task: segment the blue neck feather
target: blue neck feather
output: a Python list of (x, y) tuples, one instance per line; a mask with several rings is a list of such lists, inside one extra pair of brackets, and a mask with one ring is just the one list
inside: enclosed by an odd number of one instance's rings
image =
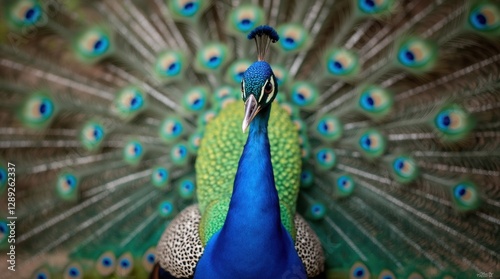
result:
[[(236, 218), (245, 217), (258, 218), (265, 217), (261, 215), (265, 213), (273, 225), (281, 224), (279, 212), (279, 203), (278, 194), (275, 186), (273, 170), (271, 161), (270, 146), (267, 132), (267, 128), (270, 111), (270, 105), (259, 113), (250, 124), (250, 131), (241, 157), (239, 163), (235, 179), (230, 206), (230, 210), (228, 216), (235, 215)], [(240, 220), (233, 225), (233, 217), (227, 218), (224, 228), (230, 229), (234, 225), (240, 225)]]
[(269, 245), (275, 246), (281, 236), (281, 222), (278, 193), (275, 186), (267, 128), (270, 111), (270, 105), (259, 113), (250, 124), (250, 130), (238, 167), (235, 179), (232, 196), (227, 217), (219, 237), (221, 246), (225, 246), (231, 250), (237, 250), (245, 246), (249, 253), (256, 254), (258, 250)]

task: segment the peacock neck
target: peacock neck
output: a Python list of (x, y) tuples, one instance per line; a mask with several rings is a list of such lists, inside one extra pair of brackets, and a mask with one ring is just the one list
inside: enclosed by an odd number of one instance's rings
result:
[(273, 220), (280, 224), (279, 215), (279, 205), (278, 194), (275, 185), (271, 157), (270, 147), (267, 129), (270, 112), (270, 105), (260, 111), (250, 124), (249, 133), (238, 167), (233, 188), (233, 192), (230, 205), (229, 214), (234, 214), (239, 216), (254, 217), (262, 218), (264, 215), (275, 218)]
[(258, 262), (260, 257), (273, 257), (268, 250), (276, 247), (276, 251), (284, 251), (282, 241), (286, 232), (281, 223), (278, 193), (275, 186), (267, 128), (270, 111), (270, 105), (259, 112), (250, 125), (249, 135), (239, 162), (228, 212), (225, 222), (218, 238), (217, 251), (226, 251), (222, 257), (228, 257), (224, 260), (251, 262)]

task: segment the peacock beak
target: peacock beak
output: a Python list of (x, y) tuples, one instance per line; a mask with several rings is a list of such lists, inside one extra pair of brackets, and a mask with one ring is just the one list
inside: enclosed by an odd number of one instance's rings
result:
[(245, 115), (243, 120), (242, 127), (243, 132), (245, 132), (251, 122), (261, 109), (261, 107), (258, 103), (254, 95), (250, 94), (245, 103)]

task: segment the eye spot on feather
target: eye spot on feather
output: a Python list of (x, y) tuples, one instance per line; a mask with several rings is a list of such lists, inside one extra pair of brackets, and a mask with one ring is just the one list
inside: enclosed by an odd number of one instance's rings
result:
[(197, 86), (188, 90), (185, 94), (183, 100), (183, 105), (188, 111), (195, 112), (199, 112), (204, 109), (206, 104), (206, 100), (208, 93), (207, 89), (205, 87)]
[(37, 92), (39, 93), (35, 93), (26, 100), (21, 111), (21, 118), (24, 124), (30, 127), (35, 128), (39, 128), (43, 127), (48, 124), (53, 117), (55, 113), (55, 105), (53, 101), (49, 96), (41, 92)]
[(406, 175), (411, 172), (414, 167), (412, 165), (409, 161), (403, 158), (399, 158), (395, 160), (394, 165), (395, 169), (403, 175)]
[(27, 9), (26, 10), (24, 17), (25, 21), (33, 24), (33, 23), (37, 22), (41, 15), (41, 9), (39, 6), (35, 5)]
[(195, 192), (195, 184), (194, 180), (189, 178), (184, 178), (186, 179), (182, 179), (178, 185), (177, 189), (180, 196), (185, 199), (189, 199), (193, 197)]
[(323, 140), (327, 142), (332, 142), (337, 140), (341, 138), (343, 131), (343, 127), (339, 119), (332, 115), (323, 115), (316, 123), (316, 131), (319, 136)]
[(317, 99), (318, 95), (318, 91), (314, 85), (310, 83), (306, 82), (297, 82), (292, 86), (291, 95), (291, 99), (294, 104), (300, 107), (309, 107), (314, 105)]
[(60, 188), (64, 191), (69, 191), (76, 186), (76, 179), (73, 175), (69, 174), (66, 174), (60, 177), (60, 179), (61, 185), (60, 183)]
[(416, 37), (413, 37), (403, 41), (399, 46), (397, 53), (397, 59), (401, 66), (408, 68), (412, 70), (427, 70), (431, 69), (434, 65), (437, 59), (437, 48), (434, 44), (429, 41), (421, 39)]
[(317, 165), (320, 169), (327, 170), (328, 170), (334, 167), (336, 163), (336, 156), (334, 152), (331, 148), (324, 147), (319, 149), (316, 152), (315, 161)]
[(445, 137), (445, 139), (456, 140), (460, 139), (468, 135), (468, 134), (474, 127), (474, 122), (471, 116), (464, 110), (460, 107), (456, 105), (450, 105), (442, 108), (436, 115), (433, 122), (435, 127), (439, 133)]
[(77, 177), (74, 174), (65, 172), (58, 176), (56, 186), (56, 191), (59, 197), (64, 200), (71, 200), (75, 198), (76, 198), (79, 181)]
[(472, 8), (469, 14), (469, 22), (473, 29), (483, 32), (488, 32), (497, 31), (500, 26), (500, 10), (498, 6), (494, 4), (486, 3)]
[(116, 271), (117, 275), (122, 276), (127, 276), (131, 273), (133, 269), (134, 261), (130, 252), (127, 252), (118, 259), (118, 263)]
[(178, 139), (183, 135), (184, 131), (184, 125), (180, 118), (174, 117), (168, 117), (161, 123), (160, 128), (160, 138), (164, 140), (165, 142), (169, 143), (174, 141)]
[(64, 273), (64, 278), (67, 279), (71, 278), (72, 279), (82, 278), (83, 277), (83, 273), (80, 265), (76, 263), (71, 263), (73, 264), (68, 265)]
[(34, 7), (27, 10), (24, 17), (26, 22), (32, 23), (36, 22), (39, 18), (41, 13), (39, 9), (36, 7)]
[(197, 69), (203, 72), (212, 72), (221, 68), (222, 65), (227, 61), (228, 55), (228, 49), (226, 45), (219, 43), (212, 43), (207, 45), (200, 49), (197, 53), (196, 65)]
[(392, 107), (393, 103), (393, 99), (392, 95), (385, 89), (375, 85), (371, 85), (361, 90), (362, 93), (359, 96), (358, 101), (358, 105), (362, 112), (372, 117), (381, 117), (388, 114)]
[(170, 157), (172, 161), (173, 164), (178, 165), (183, 165), (187, 162), (188, 156), (188, 150), (187, 146), (183, 143), (179, 143), (175, 145), (171, 149), (170, 153)]
[(12, 6), (8, 9), (6, 14), (11, 24), (12, 25), (18, 28), (26, 27), (41, 23), (43, 18), (43, 11), (42, 7), (38, 1), (34, 0), (24, 0), (22, 1), (18, 1)]
[(134, 165), (138, 163), (141, 159), (143, 155), (144, 151), (143, 145), (138, 141), (134, 140), (131, 140), (124, 146), (123, 153), (124, 158), (125, 162), (130, 163), (128, 164)]
[(111, 252), (104, 252), (99, 258), (96, 262), (96, 269), (100, 276), (108, 276), (112, 274), (115, 270), (115, 259), (116, 261), (115, 255)]
[(156, 251), (155, 247), (151, 247), (143, 254), (142, 259), (142, 265), (145, 271), (146, 270), (147, 272), (151, 272), (154, 266), (156, 259)]
[(320, 203), (313, 203), (310, 207), (308, 216), (313, 220), (318, 220), (322, 219), (325, 215), (326, 213), (326, 209), (324, 205)]
[(463, 181), (456, 184), (452, 189), (452, 194), (453, 200), (455, 205), (459, 210), (464, 211), (472, 210), (478, 207), (480, 203), (480, 197), (476, 187), (474, 183), (467, 181)]
[(309, 39), (308, 33), (303, 26), (296, 24), (284, 24), (277, 28), (277, 32), (280, 38), (283, 38), (278, 41), (278, 44), (284, 52), (293, 52), (297, 51), (306, 47)]
[(392, 173), (395, 179), (399, 182), (403, 183), (407, 183), (411, 182), (417, 178), (419, 170), (416, 162), (410, 157), (400, 155), (402, 156), (396, 156), (392, 161)]
[(336, 183), (337, 188), (336, 193), (341, 197), (349, 196), (354, 191), (354, 187), (355, 187), (354, 181), (351, 176), (347, 175), (342, 175), (337, 178)]
[(334, 49), (329, 51), (327, 55), (326, 64), (326, 69), (330, 75), (338, 77), (349, 77), (359, 72), (359, 60), (358, 55), (354, 52), (349, 50), (341, 49)]
[(112, 107), (112, 111), (116, 113), (120, 118), (124, 119), (128, 119), (133, 117), (143, 110), (146, 106), (145, 94), (138, 88), (134, 86), (129, 86), (120, 90), (114, 100)]
[(130, 146), (129, 144), (127, 151), (131, 156), (135, 156), (140, 154), (141, 152), (141, 146), (138, 144), (131, 144)]
[(167, 51), (160, 54), (157, 58), (155, 62), (155, 72), (160, 79), (172, 79), (181, 77), (185, 64), (185, 58), (183, 53), (175, 51)]
[(158, 211), (160, 215), (161, 216), (166, 218), (173, 217), (174, 207), (174, 206), (171, 201), (166, 200), (161, 202), (158, 207)]
[(110, 52), (111, 45), (111, 40), (110, 35), (103, 29), (98, 27), (94, 27), (88, 29), (82, 33), (78, 36), (75, 43), (76, 47), (75, 49), (79, 57), (85, 59), (89, 59), (89, 61), (94, 61), (99, 59), (103, 57)]
[(94, 121), (88, 121), (83, 127), (80, 134), (80, 140), (83, 146), (86, 150), (94, 150), (98, 148), (102, 142), (104, 138), (105, 133), (103, 125)]
[(164, 167), (155, 167), (151, 175), (151, 179), (152, 183), (155, 187), (162, 188), (168, 184), (169, 178), (169, 170)]
[(251, 5), (247, 5), (243, 4), (237, 8), (229, 14), (230, 25), (233, 30), (240, 33), (246, 33), (248, 32), (257, 26), (262, 23), (263, 17), (264, 17), (262, 9), (258, 6)]
[(373, 129), (371, 129), (361, 134), (358, 142), (359, 146), (365, 155), (369, 157), (375, 158), (381, 156), (384, 152), (386, 147), (386, 143), (384, 138), (381, 133)]
[(446, 110), (442, 112), (437, 115), (436, 119), (436, 123), (438, 127), (439, 128), (443, 131), (448, 131), (446, 132), (452, 133), (456, 131), (460, 131), (460, 128), (464, 126), (464, 122), (466, 117), (464, 112), (463, 111), (451, 110)]
[(108, 41), (107, 38), (98, 38), (95, 42), (93, 46), (93, 51), (99, 53), (101, 53), (106, 50), (108, 45)]
[(359, 262), (356, 262), (351, 268), (349, 278), (352, 279), (367, 279), (371, 277), (370, 272), (367, 267), (363, 263)]

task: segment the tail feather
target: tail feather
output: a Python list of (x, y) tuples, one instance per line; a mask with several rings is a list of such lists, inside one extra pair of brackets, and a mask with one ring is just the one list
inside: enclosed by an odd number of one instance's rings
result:
[[(230, 104), (240, 98), (240, 77), (256, 57), (253, 45), (245, 35), (260, 24), (274, 25), (281, 38), (266, 58), (272, 66), (280, 92), (275, 101), (288, 112), (298, 131), (303, 164), (296, 212), (305, 217), (321, 241), (326, 256), (326, 278), (465, 278), (500, 272), (497, 232), (500, 226), (499, 147), (500, 8), (496, 1), (366, 0), (270, 1), (60, 1), (10, 0), (0, 5), (0, 98), (0, 250), (9, 252), (10, 216), (16, 216), (17, 273), (7, 274), (13, 278), (94, 277), (146, 278), (156, 262), (154, 249), (162, 233), (176, 215), (197, 201), (194, 163), (207, 124)], [(14, 214), (9, 213), (9, 197), (15, 197)], [(15, 196), (12, 189), (11, 172), (15, 171)], [(5, 252), (0, 267), (7, 268)]]

